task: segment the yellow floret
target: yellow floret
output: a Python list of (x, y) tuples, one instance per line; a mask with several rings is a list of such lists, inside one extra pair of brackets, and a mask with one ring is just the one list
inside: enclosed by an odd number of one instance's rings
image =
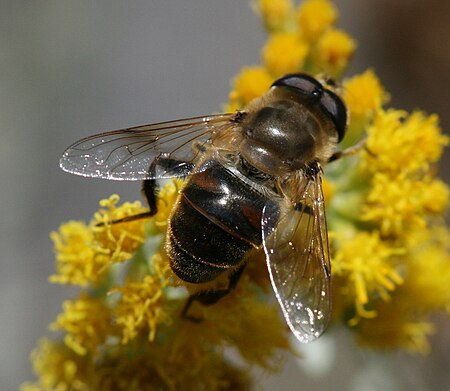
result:
[(387, 350), (391, 350), (400, 348), (413, 353), (427, 354), (430, 350), (428, 339), (435, 331), (434, 325), (429, 322), (419, 318), (411, 312), (402, 307), (395, 299), (390, 302), (379, 302), (375, 308), (378, 315), (372, 319), (361, 319), (357, 328), (357, 339), (360, 344), (368, 347)]
[(329, 0), (305, 0), (300, 6), (298, 12), (298, 21), (302, 34), (308, 39), (312, 40), (316, 39), (329, 28), (333, 26), (338, 17), (338, 12), (334, 5)]
[(68, 348), (63, 343), (57, 342), (53, 342), (47, 339), (41, 339), (36, 347), (31, 354), (31, 358), (33, 365), (33, 371), (39, 375), (39, 383), (35, 384), (25, 384), (20, 391), (36, 391), (34, 390), (47, 391), (51, 390), (60, 391), (87, 391), (91, 389), (88, 384), (88, 376), (86, 368), (88, 363), (83, 356), (79, 356)]
[(91, 228), (82, 222), (70, 221), (61, 226), (58, 232), (52, 232), (50, 236), (54, 244), (54, 250), (56, 254), (56, 273), (48, 278), (51, 283), (69, 284), (86, 286), (90, 283), (94, 283), (98, 282), (105, 267), (109, 261), (109, 257), (103, 252), (97, 252), (92, 245), (94, 236)]
[(313, 55), (315, 62), (314, 64), (319, 72), (323, 72), (333, 77), (340, 77), (341, 73), (345, 70), (351, 57), (356, 49), (356, 43), (346, 32), (336, 29), (330, 29), (325, 32), (319, 39)]
[(93, 353), (106, 339), (111, 331), (111, 318), (109, 309), (103, 299), (95, 299), (83, 294), (77, 300), (66, 300), (63, 304), (63, 313), (59, 314), (55, 322), (50, 325), (50, 330), (63, 330), (65, 333), (64, 341), (66, 345), (78, 355), (82, 356), (88, 353)]
[(126, 343), (135, 338), (141, 331), (147, 334), (149, 342), (155, 339), (158, 324), (170, 322), (170, 316), (164, 308), (165, 300), (163, 288), (168, 285), (168, 281), (163, 279), (158, 275), (148, 275), (140, 282), (136, 282), (130, 281), (119, 287), (115, 288), (111, 291), (120, 293), (120, 298), (114, 310), (117, 324), (122, 330), (122, 343)]
[(114, 221), (127, 217), (133, 216), (147, 211), (148, 209), (142, 206), (139, 201), (132, 203), (128, 202), (118, 205), (120, 199), (118, 195), (113, 195), (108, 198), (100, 201), (101, 208), (94, 216), (92, 224), (96, 248), (99, 252), (106, 253), (110, 256), (110, 262), (122, 262), (131, 258), (134, 251), (140, 247), (144, 241), (144, 233), (145, 219), (140, 219), (128, 222), (114, 223)]
[(402, 278), (395, 267), (395, 257), (404, 253), (403, 249), (393, 247), (382, 241), (379, 235), (375, 232), (371, 233), (365, 232), (358, 232), (352, 238), (342, 241), (333, 258), (333, 273), (337, 276), (342, 278), (348, 281), (344, 289), (346, 295), (353, 298), (357, 317), (374, 317), (375, 313), (366, 309), (367, 305), (373, 296), (379, 296), (386, 300), (389, 298), (389, 292), (395, 290), (397, 286), (403, 282)]
[(280, 30), (286, 28), (289, 21), (292, 15), (293, 8), (293, 4), (292, 0), (256, 0), (255, 3), (256, 8), (260, 14), (263, 22), (265, 26), (269, 31), (274, 30)]
[(260, 96), (266, 92), (273, 82), (273, 78), (265, 68), (256, 66), (252, 67), (244, 67), (238, 76), (234, 80), (234, 86), (233, 90), (230, 94), (230, 105), (236, 104), (240, 109), (255, 98)]
[(394, 175), (405, 171), (410, 173), (427, 169), (430, 163), (437, 161), (443, 153), (443, 147), (449, 143), (449, 137), (442, 134), (438, 124), (438, 117), (434, 115), (427, 116), (421, 112), (414, 112), (410, 115), (403, 111), (391, 109), (386, 111), (379, 110), (373, 123), (368, 129), (367, 148), (367, 153), (363, 153), (363, 163), (370, 172), (385, 172)]
[(373, 70), (369, 69), (363, 73), (352, 77), (344, 81), (343, 86), (343, 97), (349, 111), (351, 120), (354, 121), (359, 121), (362, 119), (368, 119), (373, 116), (376, 111), (380, 109), (382, 105), (388, 101), (389, 97)]
[(262, 54), (263, 62), (271, 73), (278, 77), (290, 73), (298, 72), (302, 68), (309, 49), (308, 45), (297, 33), (289, 32), (284, 33), (279, 33), (271, 36), (263, 49)]
[(415, 230), (406, 238), (406, 244), (408, 248), (409, 256), (407, 262), (405, 262), (405, 283), (401, 288), (399, 292), (403, 301), (411, 303), (412, 311), (420, 312), (428, 314), (433, 311), (445, 311), (450, 312), (450, 233), (442, 223), (436, 222), (434, 226)]

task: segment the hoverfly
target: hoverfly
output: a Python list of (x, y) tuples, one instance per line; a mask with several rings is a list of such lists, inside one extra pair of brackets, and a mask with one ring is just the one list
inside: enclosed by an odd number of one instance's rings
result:
[(157, 179), (184, 177), (185, 181), (169, 220), (165, 247), (173, 272), (188, 283), (210, 282), (223, 273), (229, 273), (228, 289), (192, 295), (188, 301), (197, 300), (204, 304), (212, 304), (228, 293), (237, 284), (251, 250), (263, 248), (272, 286), (287, 323), (299, 342), (309, 342), (319, 337), (326, 327), (331, 314), (330, 261), (321, 177), (322, 165), (333, 159), (335, 147), (344, 137), (347, 121), (346, 107), (331, 85), (323, 84), (311, 76), (300, 74), (291, 74), (276, 80), (266, 94), (253, 100), (243, 111), (183, 119), (106, 132), (88, 137), (76, 142), (65, 151), (60, 161), (62, 170), (82, 176), (115, 180), (143, 180), (143, 192), (151, 209), (143, 217), (156, 214)]

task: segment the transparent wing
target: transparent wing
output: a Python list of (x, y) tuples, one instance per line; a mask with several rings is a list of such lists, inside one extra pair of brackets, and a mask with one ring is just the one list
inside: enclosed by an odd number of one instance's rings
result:
[(331, 312), (331, 293), (329, 252), (324, 205), (320, 173), (310, 178), (304, 177), (297, 185), (295, 191), (299, 196), (295, 203), (280, 198), (277, 204), (267, 204), (264, 209), (262, 219), (263, 243), (272, 285), (289, 327), (300, 342), (307, 343), (319, 337), (323, 332), (328, 324)]
[[(186, 172), (186, 167), (192, 167), (196, 157), (202, 150), (201, 146), (207, 144), (213, 135), (222, 132), (235, 125), (232, 121), (236, 114), (219, 114), (202, 117), (197, 117), (153, 124), (106, 132), (84, 138), (74, 143), (65, 151), (60, 160), (60, 167), (67, 172), (83, 176), (119, 180), (138, 180), (184, 176)], [(171, 160), (170, 168), (157, 173), (150, 173), (149, 169), (155, 158), (166, 158)], [(198, 149), (193, 151), (192, 144), (195, 140)]]

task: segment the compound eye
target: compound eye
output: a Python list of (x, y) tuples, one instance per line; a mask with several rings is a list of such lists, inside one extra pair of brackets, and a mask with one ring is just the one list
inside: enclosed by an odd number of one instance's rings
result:
[[(321, 108), (333, 122), (334, 125), (338, 134), (338, 143), (342, 140), (346, 132), (347, 118), (347, 112), (346, 107), (341, 98), (330, 90), (325, 88), (314, 78), (306, 74), (299, 73), (287, 75), (275, 81), (271, 86), (277, 86), (286, 87), (307, 98), (309, 102), (313, 102), (319, 104)], [(335, 82), (327, 82), (332, 86)]]
[(296, 92), (306, 96), (317, 99), (321, 97), (323, 93), (323, 88), (321, 84), (316, 80), (310, 76), (305, 74), (297, 73), (299, 74), (291, 74), (283, 77), (275, 81), (271, 86), (281, 86), (290, 88), (295, 89)]
[(346, 131), (347, 119), (347, 112), (346, 107), (341, 98), (331, 91), (329, 90), (325, 90), (320, 100), (320, 104), (322, 105), (324, 111), (326, 112), (333, 122), (336, 128), (338, 135), (338, 143), (342, 140), (344, 136)]

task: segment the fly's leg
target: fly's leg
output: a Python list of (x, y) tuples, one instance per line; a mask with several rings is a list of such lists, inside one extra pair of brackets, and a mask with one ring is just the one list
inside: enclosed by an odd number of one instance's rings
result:
[[(193, 170), (194, 164), (162, 156), (155, 158), (150, 166), (149, 171), (150, 177), (154, 178), (165, 177), (169, 178), (174, 176), (179, 177), (185, 177)], [(156, 179), (148, 179), (143, 181), (142, 188), (142, 192), (147, 200), (150, 210), (147, 217), (154, 216), (157, 212), (156, 198), (158, 188)], [(163, 173), (159, 174), (157, 169), (162, 169)]]
[(371, 153), (369, 149), (367, 148), (366, 143), (367, 138), (363, 138), (357, 143), (350, 147), (345, 149), (342, 151), (338, 151), (333, 154), (328, 161), (328, 162), (332, 162), (343, 157), (350, 156), (351, 156), (357, 153), (362, 149), (364, 148), (370, 153)]
[[(115, 220), (108, 223), (100, 223), (96, 226), (102, 226), (106, 224), (115, 224), (129, 222), (151, 217), (157, 213), (157, 195), (158, 185), (156, 179), (148, 179), (143, 181), (142, 186), (142, 192), (147, 201), (150, 210), (145, 212)], [(170, 177), (171, 171), (174, 171), (173, 176), (187, 176), (193, 168), (193, 164), (179, 160), (163, 157), (158, 157), (154, 159), (149, 168), (149, 176), (153, 178), (159, 177), (157, 171), (161, 168), (164, 172), (164, 176)]]
[(189, 297), (182, 311), (181, 316), (191, 321), (198, 322), (202, 320), (188, 314), (190, 308), (194, 301), (197, 301), (204, 305), (210, 305), (214, 304), (222, 298), (231, 292), (236, 286), (245, 268), (245, 264), (244, 264), (232, 272), (229, 279), (229, 283), (227, 288), (213, 291), (209, 291), (199, 292), (194, 294)]

